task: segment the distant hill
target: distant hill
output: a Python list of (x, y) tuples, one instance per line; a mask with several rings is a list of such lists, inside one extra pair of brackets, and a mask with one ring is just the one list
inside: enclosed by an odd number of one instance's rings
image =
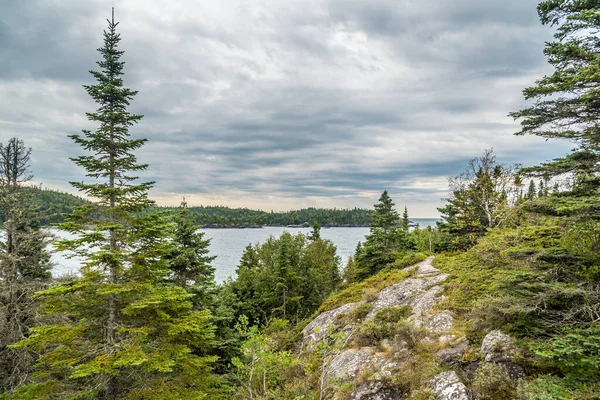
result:
[(75, 207), (85, 204), (86, 200), (80, 197), (68, 193), (35, 187), (29, 187), (22, 189), (31, 193), (34, 201), (38, 205), (42, 215), (41, 222), (44, 225), (52, 225), (64, 221), (64, 216), (71, 213)]
[[(306, 223), (312, 225), (315, 221), (324, 227), (351, 226), (368, 226), (373, 211), (359, 208), (349, 209), (324, 209), (312, 208), (283, 212), (269, 212), (244, 208), (232, 208), (221, 206), (201, 206), (189, 208), (198, 225), (208, 227), (250, 227), (270, 225), (277, 226), (299, 225)], [(85, 204), (85, 199), (74, 195), (49, 189), (31, 187), (24, 189), (30, 192), (42, 212), (42, 224), (51, 225), (63, 222), (65, 214), (71, 213), (74, 207)], [(168, 211), (177, 209), (175, 207), (157, 207), (158, 209)]]

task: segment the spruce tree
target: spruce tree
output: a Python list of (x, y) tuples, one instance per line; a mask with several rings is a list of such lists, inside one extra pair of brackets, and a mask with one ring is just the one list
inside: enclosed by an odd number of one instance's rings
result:
[(409, 232), (410, 227), (410, 223), (408, 211), (406, 206), (405, 206), (402, 218), (402, 228), (405, 232)]
[(176, 398), (198, 398), (205, 396), (211, 385), (210, 366), (215, 357), (197, 355), (193, 349), (209, 346), (214, 339), (214, 328), (209, 324), (210, 315), (208, 311), (191, 312), (191, 295), (181, 288), (166, 282), (170, 271), (166, 255), (170, 248), (171, 225), (165, 217), (148, 211), (153, 202), (146, 196), (153, 182), (138, 182), (135, 172), (146, 169), (147, 165), (137, 163), (134, 152), (145, 143), (146, 139), (131, 139), (129, 131), (143, 116), (130, 113), (127, 109), (136, 92), (123, 86), (123, 51), (119, 50), (120, 35), (116, 31), (114, 13), (104, 34), (104, 45), (98, 50), (103, 58), (98, 63), (100, 70), (91, 72), (98, 82), (84, 87), (98, 106), (97, 111), (86, 114), (89, 120), (99, 125), (95, 131), (84, 130), (82, 135), (71, 135), (73, 141), (92, 154), (72, 158), (74, 162), (85, 169), (90, 182), (72, 182), (74, 187), (97, 201), (76, 210), (61, 227), (77, 238), (59, 242), (59, 248), (86, 259), (81, 267), (81, 277), (40, 292), (48, 312), (62, 322), (35, 328), (31, 336), (18, 344), (18, 348), (26, 348), (41, 354), (33, 378), (34, 382), (16, 391), (14, 398), (94, 398), (109, 399), (134, 398), (153, 399)]
[(194, 303), (205, 309), (211, 301), (210, 297), (215, 285), (214, 276), (214, 268), (210, 263), (217, 257), (209, 255), (210, 239), (205, 239), (203, 232), (197, 232), (199, 228), (191, 216), (184, 198), (180, 207), (174, 218), (175, 230), (171, 248), (166, 258), (169, 262), (170, 275), (168, 280), (194, 294)]
[(0, 239), (0, 392), (9, 392), (26, 381), (33, 367), (34, 355), (20, 349), (8, 347), (28, 337), (30, 329), (40, 324), (39, 305), (33, 294), (48, 285), (50, 280), (50, 255), (46, 249), (50, 235), (41, 229), (39, 215), (30, 192), (25, 186), (32, 177), (29, 171), (30, 148), (25, 147), (24, 142), (17, 138), (12, 138), (5, 144), (0, 144), (0, 219), (3, 223), (4, 237)]
[(526, 197), (529, 200), (531, 200), (535, 198), (536, 196), (536, 189), (535, 182), (532, 180), (531, 180), (529, 185), (528, 190)]
[[(576, 147), (569, 155), (524, 170), (529, 173), (537, 176), (550, 178), (567, 174), (572, 177), (571, 191), (561, 193), (562, 197), (569, 196), (575, 198), (588, 197), (595, 203), (600, 185), (600, 45), (597, 35), (600, 25), (597, 1), (569, 0), (545, 0), (538, 4), (538, 14), (543, 25), (558, 26), (554, 41), (547, 43), (544, 52), (554, 69), (553, 73), (537, 81), (535, 85), (524, 90), (525, 99), (534, 101), (533, 106), (510, 114), (513, 118), (521, 120), (522, 129), (516, 135), (535, 135), (547, 139), (562, 139), (575, 143)], [(598, 216), (595, 210), (598, 206), (590, 206), (591, 214)], [(573, 211), (578, 207), (570, 207)]]
[(400, 251), (406, 250), (410, 248), (407, 232), (403, 230), (398, 213), (394, 208), (394, 204), (387, 191), (384, 191), (380, 197), (378, 203), (374, 205), (375, 210), (372, 216), (370, 230), (362, 247), (356, 256), (355, 280), (362, 280), (374, 274), (386, 266), (394, 261), (394, 253)]

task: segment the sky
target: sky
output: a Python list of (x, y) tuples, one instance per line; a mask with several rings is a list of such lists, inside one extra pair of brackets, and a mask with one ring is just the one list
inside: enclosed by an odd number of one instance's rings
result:
[(500, 163), (532, 165), (564, 154), (571, 147), (563, 142), (547, 142), (535, 137), (513, 136), (520, 126), (506, 114), (526, 106), (521, 91), (551, 71), (543, 54), (544, 42), (552, 39), (553, 28), (540, 25), (534, 0), (241, 0), (198, 1), (116, 0), (1, 0), (0, 13), (0, 143), (16, 135), (32, 148), (32, 168), (36, 182), (50, 188), (76, 193), (67, 182), (84, 180), (84, 171), (68, 159), (84, 152), (66, 136), (94, 127), (84, 114), (97, 108), (81, 85), (94, 83), (89, 71), (96, 68), (104, 29), (113, 5), (125, 55), (125, 85), (139, 91), (129, 111), (146, 115), (130, 132), (132, 136), (149, 138), (148, 144), (138, 151), (138, 160), (151, 165), (140, 177), (157, 182), (150, 195), (161, 205), (176, 205), (184, 195), (190, 205), (223, 205), (267, 210), (286, 210), (306, 207), (371, 208), (383, 190), (388, 190), (399, 209), (406, 205), (412, 217), (436, 217), (447, 193), (447, 177), (465, 170), (468, 160), (493, 147)]

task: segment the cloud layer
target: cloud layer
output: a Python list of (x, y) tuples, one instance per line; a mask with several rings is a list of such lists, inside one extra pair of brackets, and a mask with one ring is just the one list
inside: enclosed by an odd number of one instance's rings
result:
[[(162, 204), (176, 204), (183, 194), (194, 204), (216, 204), (278, 210), (309, 206), (330, 207), (370, 207), (385, 188), (400, 206), (406, 204), (414, 217), (434, 216), (446, 192), (446, 177), (461, 172), (467, 161), (493, 146), (501, 161), (534, 164), (564, 153), (568, 145), (512, 136), (518, 127), (506, 114), (523, 106), (521, 90), (549, 71), (541, 50), (553, 31), (538, 24), (535, 0), (223, 0), (218, 2), (126, 0), (115, 3), (126, 63), (125, 85), (140, 91), (131, 109), (146, 116), (130, 133), (150, 139), (138, 157), (152, 166), (143, 177), (158, 181), (152, 195)], [(34, 149), (33, 166), (37, 181), (56, 188), (68, 190), (67, 180), (82, 180), (82, 172), (67, 159), (81, 151), (65, 136), (92, 127), (84, 115), (95, 107), (81, 87), (92, 79), (87, 71), (94, 68), (102, 32), (112, 4), (106, 1), (46, 0), (4, 0), (0, 8), (0, 140), (19, 135)]]

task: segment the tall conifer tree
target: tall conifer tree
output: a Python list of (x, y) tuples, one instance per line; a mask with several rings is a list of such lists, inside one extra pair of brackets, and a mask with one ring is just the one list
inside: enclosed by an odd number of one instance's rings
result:
[(536, 85), (525, 89), (524, 94), (526, 99), (535, 101), (533, 106), (510, 114), (516, 119), (521, 119), (522, 129), (516, 135), (535, 135), (548, 139), (564, 139), (576, 144), (576, 148), (568, 155), (526, 170), (534, 175), (550, 178), (569, 173), (573, 178), (572, 189), (569, 193), (563, 192), (562, 196), (581, 197), (597, 195), (600, 187), (600, 44), (597, 33), (600, 28), (599, 5), (597, 1), (570, 0), (545, 0), (538, 4), (538, 13), (542, 24), (547, 25), (558, 26), (554, 42), (547, 43), (544, 52), (554, 69), (553, 73), (537, 81)]
[(210, 366), (215, 357), (197, 356), (192, 350), (212, 344), (214, 334), (209, 311), (191, 312), (190, 295), (184, 289), (165, 282), (169, 274), (169, 262), (164, 258), (170, 247), (171, 224), (161, 215), (144, 212), (153, 202), (146, 196), (153, 182), (138, 182), (134, 173), (146, 169), (147, 165), (138, 163), (134, 152), (145, 143), (146, 139), (131, 139), (129, 131), (143, 116), (130, 113), (127, 109), (136, 92), (123, 86), (123, 51), (119, 50), (120, 35), (116, 31), (114, 13), (104, 34), (104, 45), (98, 50), (103, 58), (98, 63), (99, 71), (91, 71), (98, 83), (84, 87), (100, 108), (87, 114), (89, 120), (99, 125), (95, 131), (84, 130), (82, 135), (71, 135), (74, 142), (93, 154), (73, 158), (74, 162), (85, 169), (90, 182), (72, 182), (73, 186), (97, 201), (76, 210), (61, 228), (76, 235), (76, 239), (60, 241), (60, 248), (85, 259), (81, 269), (82, 277), (41, 292), (49, 312), (61, 319), (62, 323), (35, 328), (31, 337), (18, 345), (41, 353), (32, 383), (15, 392), (15, 398), (97, 398), (110, 400), (125, 398), (161, 399), (170, 398), (201, 398), (211, 386)]
[(408, 211), (406, 206), (405, 206), (402, 218), (402, 228), (405, 232), (409, 232), (410, 227), (410, 223)]

